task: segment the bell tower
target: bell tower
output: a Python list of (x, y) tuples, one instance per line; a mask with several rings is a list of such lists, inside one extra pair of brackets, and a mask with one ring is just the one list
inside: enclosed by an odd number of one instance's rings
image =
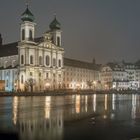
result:
[(25, 11), (21, 16), (22, 23), (21, 24), (20, 38), (21, 42), (26, 42), (30, 41), (33, 42), (34, 41), (35, 33), (35, 26), (36, 24), (34, 22), (35, 19), (33, 14), (31, 12), (28, 7), (28, 3), (27, 6), (27, 7)]
[(49, 24), (51, 25), (49, 25), (52, 35), (52, 41), (56, 46), (61, 47), (62, 43), (61, 45), (61, 32), (62, 34), (61, 28), (61, 24), (57, 21), (56, 16), (55, 14), (54, 20)]

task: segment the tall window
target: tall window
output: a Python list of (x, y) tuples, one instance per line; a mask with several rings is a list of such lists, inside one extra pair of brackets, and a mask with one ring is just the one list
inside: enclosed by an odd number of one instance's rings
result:
[(57, 59), (53, 58), (53, 66), (56, 66), (56, 60)]
[(42, 56), (39, 56), (39, 65), (42, 65)]
[(22, 29), (22, 40), (25, 40), (25, 29)]
[(58, 66), (61, 67), (61, 60), (59, 58), (58, 62)]
[(32, 42), (33, 38), (32, 30), (29, 30), (29, 40), (31, 40)]
[(21, 82), (23, 85), (23, 75), (21, 75)]
[(30, 64), (33, 64), (33, 56), (31, 54), (30, 59)]
[(60, 46), (60, 37), (57, 37), (57, 45)]
[(25, 56), (21, 55), (21, 64), (24, 64), (24, 57)]
[(46, 59), (46, 65), (49, 66), (50, 64), (50, 58), (47, 54)]

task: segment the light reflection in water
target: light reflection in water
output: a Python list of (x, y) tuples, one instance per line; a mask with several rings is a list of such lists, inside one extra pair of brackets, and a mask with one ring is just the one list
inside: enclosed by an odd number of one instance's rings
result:
[(136, 96), (138, 95), (132, 95), (132, 118), (135, 119), (136, 117), (136, 102), (137, 104)]
[(95, 113), (96, 111), (96, 94), (94, 94), (93, 97), (93, 109)]
[(87, 113), (88, 101), (88, 96), (86, 94), (85, 99), (85, 110)]
[(13, 122), (16, 126), (17, 121), (17, 117), (18, 109), (18, 97), (16, 96), (14, 97), (13, 98), (13, 116), (12, 120), (13, 118)]
[(45, 118), (48, 119), (50, 118), (50, 108), (51, 100), (51, 96), (46, 96), (45, 99), (45, 105), (44, 109), (45, 113)]
[[(58, 97), (53, 96), (31, 97), (32, 98), (26, 97), (13, 97), (12, 108), (12, 120), (15, 127), (19, 129), (21, 140), (35, 140), (33, 139), (43, 140), (47, 139), (48, 140), (63, 140), (63, 135), (65, 128), (66, 127), (64, 122), (76, 119), (80, 119), (89, 115), (92, 114), (92, 115), (96, 113), (99, 114), (100, 118), (105, 120), (103, 121), (105, 121), (109, 119), (116, 119), (121, 120), (134, 119), (140, 116), (140, 107), (139, 105), (140, 95), (129, 95), (129, 96), (113, 94), (99, 94), (100, 95), (96, 94), (92, 95), (85, 95), (87, 96), (81, 95), (74, 95), (65, 97), (63, 96)], [(1, 119), (3, 114), (1, 112), (0, 116), (0, 120)]]
[(108, 101), (107, 97), (108, 99), (108, 95), (106, 93), (105, 96), (105, 103), (104, 107), (105, 105), (105, 110), (107, 110)]
[(80, 113), (80, 95), (76, 95), (76, 100), (75, 105), (76, 103), (76, 107), (75, 110), (76, 108), (76, 113)]
[(115, 110), (115, 105), (116, 95), (114, 93), (112, 96), (112, 110)]

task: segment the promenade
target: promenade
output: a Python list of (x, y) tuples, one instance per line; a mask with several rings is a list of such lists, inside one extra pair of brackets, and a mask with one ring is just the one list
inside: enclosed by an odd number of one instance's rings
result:
[(0, 97), (3, 96), (59, 96), (74, 95), (84, 95), (99, 94), (140, 94), (140, 90), (126, 90), (122, 91), (112, 90), (97, 90), (99, 91), (91, 90), (77, 90), (79, 91), (75, 90), (76, 91), (70, 90), (52, 90), (54, 91), (50, 91), (34, 92), (0, 92)]

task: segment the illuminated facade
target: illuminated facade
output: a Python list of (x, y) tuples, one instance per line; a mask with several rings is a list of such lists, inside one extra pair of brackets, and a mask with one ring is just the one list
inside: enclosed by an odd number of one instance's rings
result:
[[(0, 80), (1, 80), (0, 84), (1, 90), (10, 91), (43, 91), (59, 89), (91, 89), (95, 88), (97, 84), (96, 84), (99, 80), (99, 75), (98, 66), (94, 63), (89, 63), (75, 60), (66, 58), (64, 58), (64, 49), (62, 48), (61, 37), (61, 24), (57, 21), (56, 16), (49, 26), (49, 31), (44, 32), (43, 37), (35, 38), (35, 32), (36, 28), (35, 27), (36, 25), (34, 16), (31, 12), (27, 6), (25, 12), (21, 15), (20, 34), (20, 40), (21, 41), (3, 45), (2, 42), (2, 38), (0, 34), (0, 45), (1, 49), (0, 54)], [(5, 85), (4, 90), (3, 87), (4, 83)]]
[(101, 72), (101, 78), (102, 84), (103, 89), (112, 89), (123, 90), (132, 89), (136, 90), (138, 89), (140, 84), (139, 85), (140, 81), (139, 79), (140, 77), (140, 69), (135, 65), (131, 63), (127, 63), (123, 62), (124, 63), (109, 63), (106, 65), (102, 67)]

